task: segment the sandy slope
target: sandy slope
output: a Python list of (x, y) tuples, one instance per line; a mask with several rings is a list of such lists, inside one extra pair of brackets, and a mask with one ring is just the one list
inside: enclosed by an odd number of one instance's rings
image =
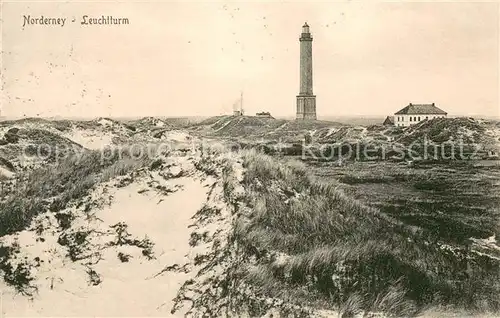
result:
[[(142, 179), (119, 189), (111, 182), (96, 189), (92, 197), (96, 199), (105, 196), (110, 200), (109, 206), (105, 203), (101, 209), (94, 209), (95, 215), (83, 213), (75, 209), (71, 211), (76, 217), (69, 229), (61, 230), (52, 214), (41, 215), (30, 230), (1, 238), (4, 243), (10, 244), (17, 239), (21, 252), (16, 259), (21, 260), (26, 256), (30, 261), (39, 256), (42, 262), (33, 275), (37, 278), (34, 282), (39, 288), (33, 300), (18, 294), (10, 287), (1, 282), (3, 306), (2, 310), (4, 317), (25, 316), (77, 316), (81, 317), (96, 316), (171, 316), (172, 300), (176, 295), (179, 287), (191, 274), (172, 272), (166, 272), (156, 277), (151, 278), (167, 265), (187, 263), (186, 256), (189, 252), (190, 219), (205, 203), (209, 188), (205, 186), (209, 180), (202, 182), (192, 176), (166, 180), (157, 173), (148, 173)], [(62, 232), (73, 232), (81, 230), (92, 231), (88, 238), (89, 243), (88, 252), (97, 254), (92, 257), (74, 262), (67, 257), (67, 248), (56, 242)], [(128, 225), (127, 231), (132, 237), (140, 240), (146, 236), (154, 243), (153, 252), (154, 259), (149, 260), (138, 247), (127, 245), (107, 247), (108, 243), (116, 240), (116, 234), (109, 226), (122, 222)], [(98, 274), (99, 284), (91, 285), (89, 272), (90, 268)], [(157, 192), (157, 185), (176, 191), (167, 195)], [(131, 256), (129, 262), (121, 262), (118, 257), (118, 251)], [(36, 224), (44, 224), (45, 229), (41, 235), (35, 233)], [(182, 311), (175, 314), (182, 317)], [(45, 242), (39, 241), (42, 236)], [(90, 262), (98, 264), (86, 265)]]
[(66, 136), (65, 137), (81, 145), (85, 148), (93, 150), (97, 150), (102, 149), (107, 146), (112, 144), (112, 138), (114, 137), (112, 133), (95, 132), (84, 130), (75, 129), (70, 132), (63, 135)]

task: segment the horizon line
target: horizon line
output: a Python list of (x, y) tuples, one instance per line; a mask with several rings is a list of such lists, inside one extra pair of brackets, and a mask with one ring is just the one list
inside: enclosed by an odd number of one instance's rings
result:
[[(58, 115), (54, 116), (4, 116), (0, 115), (0, 121), (9, 120), (32, 119), (59, 120), (92, 120), (101, 118), (118, 119), (131, 119), (154, 118), (175, 118), (179, 119), (186, 118), (206, 118), (226, 116), (229, 117), (234, 116), (231, 114), (220, 114), (216, 115), (175, 115), (171, 116), (165, 115), (161, 115), (119, 116), (114, 115), (110, 116), (101, 115), (93, 116), (62, 116)], [(325, 115), (321, 116), (318, 116), (318, 120), (323, 120), (329, 118), (347, 118), (370, 119), (374, 119), (385, 118), (389, 116), (395, 116), (393, 115)], [(493, 116), (489, 115), (473, 114), (475, 115), (457, 114), (448, 114), (446, 118), (456, 118), (465, 117), (477, 119), (500, 119), (500, 115)], [(273, 117), (276, 119), (296, 119), (294, 114), (289, 115), (277, 115)], [(242, 115), (242, 117), (258, 117), (255, 115)]]

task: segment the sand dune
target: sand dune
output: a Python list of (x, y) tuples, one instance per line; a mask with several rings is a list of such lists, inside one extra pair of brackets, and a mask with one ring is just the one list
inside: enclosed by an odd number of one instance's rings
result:
[[(187, 263), (190, 250), (189, 242), (191, 217), (202, 207), (207, 198), (209, 180), (201, 181), (193, 176), (166, 180), (157, 173), (150, 173), (124, 187), (116, 188), (119, 180), (100, 185), (92, 194), (92, 198), (100, 198), (105, 206), (89, 214), (75, 209), (67, 211), (76, 217), (69, 229), (61, 230), (52, 214), (40, 215), (29, 230), (1, 238), (4, 245), (19, 243), (20, 251), (15, 261), (20, 261), (27, 257), (30, 261), (39, 258), (41, 263), (32, 274), (36, 278), (33, 284), (39, 288), (32, 298), (17, 294), (15, 290), (1, 282), (3, 306), (2, 311), (4, 317), (26, 316), (77, 316), (81, 317), (100, 316), (171, 316), (170, 311), (179, 288), (191, 275), (179, 272), (167, 272), (155, 277), (167, 265)], [(67, 248), (57, 242), (62, 233), (89, 232), (83, 254), (96, 254), (91, 257), (74, 262), (67, 258)], [(107, 246), (115, 240), (117, 235), (110, 226), (125, 223), (127, 233), (140, 240), (146, 238), (153, 243), (151, 260), (141, 253), (141, 248), (128, 244)], [(158, 191), (158, 184), (175, 192), (166, 195)], [(119, 253), (130, 256), (128, 262), (123, 262), (118, 258)], [(36, 229), (38, 224), (43, 224), (43, 233), (37, 233)], [(181, 311), (175, 316), (183, 316)]]

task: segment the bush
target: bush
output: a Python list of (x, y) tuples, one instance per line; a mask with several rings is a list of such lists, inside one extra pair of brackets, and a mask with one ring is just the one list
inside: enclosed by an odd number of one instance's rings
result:
[(4, 136), (4, 140), (5, 139), (7, 143), (17, 143), (19, 140), (19, 136), (15, 134), (7, 132)]
[(2, 157), (0, 157), (0, 165), (4, 166), (6, 168), (12, 172), (14, 172), (16, 170), (13, 164), (8, 160)]
[(10, 128), (7, 132), (7, 134), (10, 134), (15, 135), (19, 132), (19, 128), (13, 127), (15, 128)]

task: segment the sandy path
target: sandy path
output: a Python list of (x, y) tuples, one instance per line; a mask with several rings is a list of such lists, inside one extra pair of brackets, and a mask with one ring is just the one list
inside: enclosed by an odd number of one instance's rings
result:
[[(83, 317), (98, 316), (105, 317), (156, 316), (171, 317), (172, 300), (177, 294), (178, 289), (190, 274), (167, 272), (155, 278), (149, 278), (158, 273), (166, 266), (176, 263), (181, 265), (187, 262), (185, 255), (189, 253), (190, 247), (188, 243), (191, 231), (188, 227), (191, 223), (190, 219), (203, 205), (207, 197), (208, 188), (194, 178), (180, 178), (168, 183), (180, 185), (182, 189), (163, 197), (152, 191), (139, 194), (144, 185), (135, 183), (119, 189), (113, 189), (113, 203), (96, 214), (101, 220), (99, 227), (103, 229), (119, 222), (125, 222), (128, 226), (128, 232), (140, 239), (146, 235), (155, 245), (153, 250), (156, 259), (149, 260), (141, 254), (141, 250), (131, 246), (110, 247), (102, 251), (102, 260), (91, 267), (100, 275), (102, 282), (96, 286), (89, 286), (87, 268), (80, 263), (73, 263), (65, 257), (53, 258), (50, 267), (39, 270), (37, 284), (40, 288), (33, 302), (19, 295), (1, 282), (0, 287), (3, 291), (2, 304), (4, 317), (29, 316), (35, 317), (64, 316)], [(32, 233), (26, 231), (19, 234), (21, 246), (37, 245)], [(133, 256), (129, 262), (123, 263), (117, 257), (118, 250)], [(46, 244), (55, 241), (46, 237)], [(53, 289), (48, 285), (50, 280), (53, 285)], [(46, 255), (47, 248), (40, 253)], [(182, 316), (182, 312), (175, 315)]]

